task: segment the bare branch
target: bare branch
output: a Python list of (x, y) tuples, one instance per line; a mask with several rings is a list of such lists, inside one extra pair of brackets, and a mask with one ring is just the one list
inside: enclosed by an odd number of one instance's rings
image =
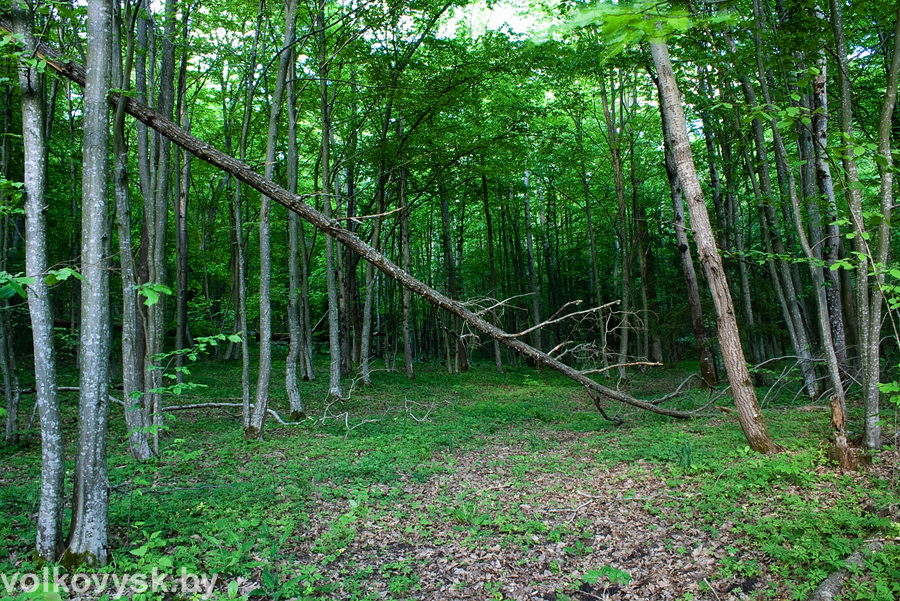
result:
[[(503, 337), (512, 338), (518, 338), (526, 335), (536, 330), (546, 326), (561, 322), (574, 317), (598, 312), (608, 307), (618, 305), (620, 301), (616, 300), (597, 307), (572, 313), (556, 318), (551, 318), (521, 332), (512, 334), (503, 333)], [(571, 305), (576, 305), (582, 303), (581, 299), (576, 301), (571, 301), (565, 305), (553, 315), (558, 315), (560, 311)]]
[(658, 362), (636, 361), (634, 362), (624, 363), (620, 363), (601, 368), (582, 371), (581, 374), (586, 375), (596, 373), (602, 373), (611, 369), (630, 366), (637, 366), (641, 365), (646, 366), (662, 366), (663, 364)]

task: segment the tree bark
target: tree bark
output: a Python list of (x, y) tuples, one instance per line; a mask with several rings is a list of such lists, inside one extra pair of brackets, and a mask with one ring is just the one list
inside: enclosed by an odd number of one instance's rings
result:
[[(25, 238), (26, 276), (34, 278), (34, 284), (27, 289), (34, 353), (34, 366), (41, 431), (41, 492), (37, 518), (36, 555), (42, 561), (57, 562), (63, 549), (63, 513), (65, 505), (63, 494), (65, 466), (63, 429), (57, 393), (52, 311), (48, 286), (45, 281), (47, 266), (47, 236), (46, 213), (47, 169), (43, 106), (44, 98), (42, 75), (20, 63), (19, 78), (23, 122), (25, 219), (26, 227)], [(14, 31), (23, 37), (26, 51), (30, 52), (38, 46), (33, 31), (33, 15), (28, 8), (18, 2), (13, 2)], [(84, 104), (87, 110), (87, 95)]]
[[(289, 350), (286, 360), (286, 375), (285, 383), (290, 409), (290, 420), (299, 421), (305, 416), (303, 404), (298, 385), (298, 363), (305, 361), (304, 339), (303, 334), (304, 327), (301, 321), (301, 270), (300, 245), (301, 227), (299, 218), (296, 213), (288, 211), (288, 228), (289, 250), (288, 256), (289, 290), (287, 313), (290, 339)], [(288, 99), (287, 104), (288, 125), (287, 132), (288, 141), (287, 162), (287, 186), (290, 193), (297, 194), (298, 168), (297, 119), (295, 102), (296, 50), (290, 49), (290, 69), (286, 91)]]
[[(261, 201), (259, 224), (260, 269), (259, 316), (260, 352), (256, 399), (250, 421), (250, 426), (244, 431), (245, 438), (262, 440), (265, 420), (267, 416), (272, 367), (271, 347), (272, 343), (271, 304), (271, 241), (270, 228), (271, 199), (263, 194)], [(276, 148), (285, 87), (290, 60), (292, 56), (291, 45), (295, 39), (296, 7), (296, 0), (285, 0), (285, 23), (284, 44), (280, 56), (276, 81), (271, 100), (267, 140), (266, 160), (264, 170), (266, 180), (274, 180), (274, 168), (276, 160)]]
[[(526, 171), (524, 179), (525, 192), (524, 201), (526, 246), (528, 275), (532, 300), (532, 317), (534, 325), (541, 323), (540, 316), (540, 292), (536, 273), (534, 256), (530, 199), (530, 172)], [(532, 345), (537, 349), (542, 349), (540, 329), (536, 329), (532, 335)]]
[[(329, 65), (326, 53), (325, 0), (320, 0), (316, 17), (318, 36), (319, 99), (320, 103), (321, 131), (320, 163), (321, 167), (321, 191), (324, 209), (323, 214), (329, 220), (332, 216), (332, 199), (330, 155), (331, 125), (331, 107), (329, 95)], [(340, 329), (337, 282), (337, 267), (335, 259), (334, 239), (328, 236), (325, 241), (326, 251), (326, 281), (328, 304), (330, 367), (329, 395), (334, 398), (342, 398), (341, 377), (341, 356)]]
[(891, 143), (892, 133), (892, 119), (896, 103), (898, 82), (900, 78), (900, 6), (898, 6), (894, 34), (894, 46), (886, 81), (886, 90), (878, 126), (878, 152), (881, 182), (879, 191), (881, 219), (877, 227), (877, 237), (873, 252), (874, 284), (869, 292), (869, 336), (866, 342), (870, 359), (865, 380), (864, 400), (865, 406), (865, 429), (862, 442), (868, 449), (881, 448), (880, 406), (880, 346), (885, 277), (888, 267), (891, 232), (891, 215), (894, 203), (894, 179)]
[[(247, 312), (246, 247), (244, 242), (243, 225), (243, 205), (241, 180), (237, 177), (233, 203), (238, 283), (238, 315), (240, 320), (242, 367), (242, 420), (243, 432), (247, 432), (251, 425), (250, 380), (250, 371), (249, 326)], [(247, 95), (239, 145), (239, 154), (241, 162), (246, 159), (250, 123), (253, 107), (253, 98), (255, 90), (254, 75), (256, 71), (258, 46), (262, 28), (265, 0), (260, 0), (258, 8), (256, 27), (251, 52), (250, 66), (245, 76)]]
[(78, 448), (74, 473), (74, 492), (72, 506), (72, 523), (62, 564), (68, 567), (81, 565), (104, 566), (108, 559), (108, 520), (109, 492), (106, 449), (108, 418), (108, 376), (110, 345), (108, 234), (109, 116), (107, 97), (110, 84), (112, 10), (110, 0), (90, 0), (87, 9), (86, 61), (88, 66), (84, 97), (83, 170), (82, 191), (82, 296), (79, 428)]
[(660, 85), (661, 110), (666, 116), (666, 131), (672, 147), (673, 155), (691, 216), (692, 230), (700, 259), (715, 305), (720, 345), (726, 369), (728, 373), (741, 427), (751, 447), (759, 453), (772, 453), (778, 450), (768, 431), (750, 378), (742, 348), (732, 300), (704, 201), (702, 190), (694, 165), (690, 143), (687, 133), (681, 98), (665, 42), (652, 42), (651, 50)]
[[(129, 190), (128, 159), (128, 147), (125, 135), (125, 115), (124, 106), (120, 105), (114, 114), (113, 131), (113, 180), (119, 243), (119, 253), (123, 300), (122, 329), (122, 364), (123, 398), (125, 402), (125, 418), (131, 454), (138, 461), (146, 461), (152, 454), (147, 437), (147, 423), (144, 419), (141, 400), (144, 395), (141, 373), (143, 369), (142, 355), (138, 350), (138, 330), (141, 326), (138, 306), (139, 300), (136, 290), (137, 278), (132, 248), (131, 227), (131, 202)], [(120, 89), (127, 89), (130, 85), (130, 78), (134, 49), (134, 38), (131, 28), (133, 14), (130, 10), (123, 18), (116, 19), (114, 36), (120, 39), (122, 26), (128, 27), (124, 68), (119, 60), (113, 61), (113, 73), (114, 85)]]
[[(2, 372), (3, 384), (7, 410), (5, 434), (4, 439), (9, 442), (18, 442), (18, 412), (20, 397), (14, 351), (9, 331), (9, 300), (0, 300), (0, 372)], [(7, 82), (3, 89), (3, 97), (0, 101), (3, 105), (3, 137), (0, 143), (0, 174), (8, 179), (11, 147), (12, 119), (12, 82)], [(5, 214), (0, 220), (0, 270), (7, 271), (7, 262), (9, 246), (10, 218)], [(5, 202), (4, 193), (0, 190), (0, 203)]]
[[(496, 277), (494, 253), (494, 239), (492, 219), (490, 210), (488, 192), (488, 185), (486, 175), (482, 174), (481, 178), (482, 182), (482, 192), (485, 216), (486, 228), (489, 269), (489, 283), (491, 291), (491, 299), (498, 299), (498, 293), (496, 281)], [(498, 373), (503, 373), (502, 359), (499, 341), (494, 340), (494, 353), (496, 369)], [(494, 325), (500, 325), (495, 311), (491, 311), (491, 314)]]
[[(601, 410), (600, 397), (634, 406), (655, 413), (681, 418), (692, 417), (691, 413), (667, 409), (601, 385), (590, 378), (496, 327), (474, 314), (459, 302), (451, 299), (408, 274), (384, 255), (341, 226), (337, 220), (328, 218), (305, 202), (314, 195), (300, 196), (293, 194), (252, 170), (247, 164), (223, 153), (211, 145), (185, 132), (168, 119), (139, 101), (113, 93), (108, 97), (112, 104), (125, 103), (127, 113), (158, 131), (202, 160), (228, 173), (296, 213), (316, 228), (360, 255), (362, 259), (372, 263), (383, 273), (440, 309), (459, 317), (474, 329), (500, 341), (503, 345), (559, 372), (587, 388), (595, 400), (595, 405)], [(85, 79), (84, 69), (74, 62), (61, 60), (57, 51), (41, 43), (38, 54), (47, 60), (50, 67), (83, 86)]]

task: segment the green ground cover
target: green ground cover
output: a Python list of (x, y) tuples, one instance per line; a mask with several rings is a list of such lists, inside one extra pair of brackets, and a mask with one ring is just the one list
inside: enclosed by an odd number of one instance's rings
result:
[[(794, 406), (788, 389), (768, 400), (765, 414), (774, 436), (787, 450), (771, 458), (750, 453), (734, 417), (717, 412), (684, 422), (610, 406), (626, 422), (621, 426), (603, 420), (577, 386), (553, 373), (514, 368), (501, 376), (483, 364), (462, 375), (448, 375), (441, 366), (417, 365), (417, 378), (409, 383), (403, 374), (376, 371), (374, 388), (353, 387), (348, 401), (327, 404), (325, 380), (302, 384), (308, 418), (302, 424), (284, 426), (268, 421), (265, 442), (243, 440), (238, 409), (202, 409), (175, 413), (162, 437), (160, 456), (138, 465), (128, 455), (121, 409), (114, 406), (109, 448), (112, 564), (100, 572), (127, 573), (163, 571), (218, 575), (214, 594), (220, 598), (317, 599), (596, 599), (702, 599), (749, 598), (802, 599), (850, 554), (874, 538), (885, 542), (852, 577), (846, 598), (890, 600), (900, 597), (900, 533), (891, 522), (898, 510), (897, 451), (891, 447), (873, 456), (871, 467), (860, 473), (842, 473), (826, 459), (825, 445), (830, 429), (828, 412)], [(0, 446), (0, 574), (36, 571), (31, 559), (39, 473), (39, 439), (32, 429), (18, 445)], [(197, 398), (167, 399), (167, 404), (233, 399), (240, 395), (240, 365), (202, 362), (192, 366), (191, 381), (207, 386), (189, 392)], [(686, 375), (682, 370), (655, 370), (628, 382), (632, 394), (647, 398), (671, 391)], [(70, 451), (74, 451), (76, 394), (62, 395)], [(686, 409), (705, 404), (707, 394), (693, 390), (674, 403)], [(272, 407), (287, 415), (285, 392), (275, 387)]]

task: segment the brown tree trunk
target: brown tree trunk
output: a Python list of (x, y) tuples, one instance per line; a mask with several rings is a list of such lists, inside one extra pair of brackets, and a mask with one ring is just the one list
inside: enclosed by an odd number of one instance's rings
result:
[(721, 351), (731, 385), (740, 423), (751, 448), (761, 453), (774, 453), (777, 448), (766, 427), (744, 358), (732, 300), (706, 208), (700, 183), (695, 170), (691, 148), (686, 128), (680, 93), (677, 85), (666, 45), (662, 43), (651, 43), (651, 49), (660, 87), (661, 112), (665, 114), (666, 132), (672, 147), (673, 155), (691, 216), (692, 230), (700, 259), (716, 308), (717, 326)]

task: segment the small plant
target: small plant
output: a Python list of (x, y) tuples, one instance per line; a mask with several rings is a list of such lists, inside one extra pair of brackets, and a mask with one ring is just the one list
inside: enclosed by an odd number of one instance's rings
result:
[(612, 584), (623, 586), (627, 585), (632, 579), (631, 575), (624, 571), (606, 565), (596, 570), (589, 570), (582, 576), (582, 581), (591, 585), (595, 585), (601, 578), (605, 578)]

